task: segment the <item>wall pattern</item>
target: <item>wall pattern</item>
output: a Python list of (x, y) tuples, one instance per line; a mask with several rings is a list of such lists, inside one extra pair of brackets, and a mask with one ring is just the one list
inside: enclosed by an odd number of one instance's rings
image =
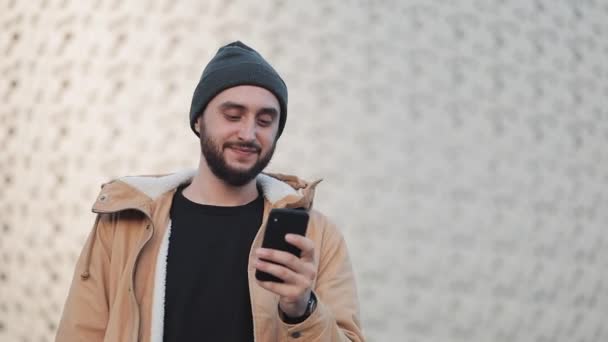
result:
[(94, 219), (90, 209), (101, 183), (121, 175), (159, 173), (197, 165), (199, 147), (186, 122), (191, 95), (204, 66), (220, 45), (238, 38), (260, 50), (283, 75), (290, 88), (290, 117), (270, 170), (326, 179), (319, 188), (316, 206), (340, 224), (350, 248), (358, 280), (365, 333), (371, 341), (472, 341), (595, 342), (608, 341), (608, 151), (608, 0), (336, 1), (128, 1), (0, 1), (0, 341), (51, 341), (58, 322), (76, 258)]

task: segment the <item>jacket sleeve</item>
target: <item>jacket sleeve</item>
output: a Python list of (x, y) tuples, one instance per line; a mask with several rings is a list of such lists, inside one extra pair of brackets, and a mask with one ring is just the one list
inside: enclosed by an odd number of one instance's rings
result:
[(109, 297), (108, 284), (110, 261), (109, 239), (110, 231), (108, 222), (110, 215), (99, 214), (78, 259), (76, 267), (58, 328), (56, 342), (86, 341), (90, 342), (103, 341), (109, 314)]
[(281, 341), (365, 341), (362, 333), (359, 315), (359, 307), (354, 276), (346, 245), (342, 235), (333, 224), (316, 212), (323, 226), (318, 272), (314, 292), (317, 298), (317, 306), (311, 315), (303, 322), (293, 325), (288, 324), (281, 321)]

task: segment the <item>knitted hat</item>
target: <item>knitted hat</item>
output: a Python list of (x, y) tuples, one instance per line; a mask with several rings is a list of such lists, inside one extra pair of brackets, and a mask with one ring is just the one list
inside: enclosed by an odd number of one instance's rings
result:
[(222, 91), (228, 88), (241, 85), (252, 85), (262, 87), (273, 93), (278, 100), (280, 107), (279, 125), (277, 139), (281, 134), (286, 123), (288, 94), (286, 85), (279, 75), (273, 68), (258, 52), (239, 41), (235, 41), (220, 48), (216, 54), (207, 65), (194, 92), (190, 112), (190, 125), (193, 131), (198, 135), (194, 128), (196, 120), (203, 112), (210, 100)]

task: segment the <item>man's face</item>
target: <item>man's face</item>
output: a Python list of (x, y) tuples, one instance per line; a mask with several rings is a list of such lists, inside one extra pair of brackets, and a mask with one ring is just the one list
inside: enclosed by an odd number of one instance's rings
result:
[(203, 114), (198, 119), (196, 123), (200, 137), (201, 149), (208, 166), (215, 176), (232, 186), (241, 186), (246, 184), (256, 177), (269, 163), (274, 152), (278, 128), (280, 107), (277, 98), (269, 91), (260, 87), (244, 85), (226, 89), (213, 98), (208, 104)]

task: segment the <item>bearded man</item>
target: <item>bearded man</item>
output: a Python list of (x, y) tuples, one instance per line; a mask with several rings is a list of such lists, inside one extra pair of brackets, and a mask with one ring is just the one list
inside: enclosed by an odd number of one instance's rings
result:
[[(97, 218), (80, 256), (58, 330), (56, 341), (292, 341), (363, 341), (354, 276), (344, 239), (335, 226), (311, 206), (317, 181), (310, 183), (293, 176), (261, 173), (270, 161), (287, 119), (287, 87), (275, 69), (255, 50), (238, 41), (221, 47), (206, 67), (194, 93), (189, 117), (191, 129), (200, 139), (201, 153), (198, 169), (160, 176), (124, 177), (105, 184), (93, 207)], [(287, 234), (284, 239), (302, 252), (299, 257), (283, 251), (260, 247), (269, 213), (272, 208), (305, 208), (310, 216), (306, 235)], [(262, 271), (279, 278), (282, 282), (257, 280), (255, 271)]]

